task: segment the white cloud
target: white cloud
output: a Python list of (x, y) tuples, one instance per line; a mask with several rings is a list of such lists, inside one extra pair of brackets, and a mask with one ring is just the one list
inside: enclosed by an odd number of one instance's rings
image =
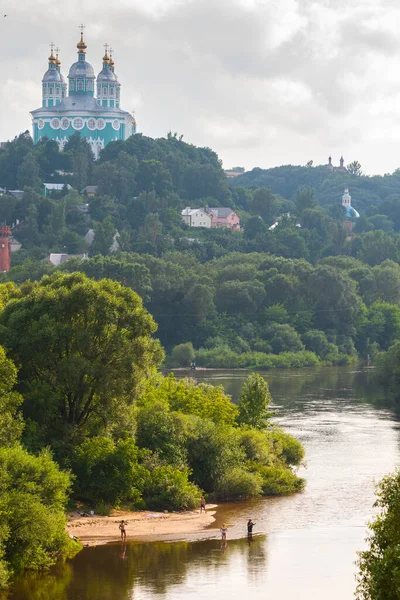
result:
[(188, 0), (71, 0), (36, 0), (33, 8), (31, 0), (0, 0), (1, 11), (9, 16), (0, 20), (0, 36), (6, 57), (2, 63), (2, 86), (0, 90), (0, 140), (10, 138), (30, 126), (29, 111), (40, 106), (41, 79), (46, 68), (50, 42), (54, 40), (61, 49), (62, 69), (67, 76), (69, 66), (75, 61), (80, 21), (86, 23), (85, 36), (88, 46), (87, 59), (99, 72), (104, 42), (112, 44), (115, 50), (116, 70), (122, 84), (122, 104), (128, 111), (135, 107), (139, 129), (150, 136), (163, 136), (170, 129), (184, 134), (186, 141), (213, 147), (228, 166), (241, 164), (247, 167), (295, 163), (304, 164), (310, 159), (324, 163), (331, 152), (336, 161), (343, 151), (346, 161), (358, 159), (369, 172), (389, 172), (399, 166), (400, 126), (400, 45), (397, 33), (400, 9), (396, 0)]

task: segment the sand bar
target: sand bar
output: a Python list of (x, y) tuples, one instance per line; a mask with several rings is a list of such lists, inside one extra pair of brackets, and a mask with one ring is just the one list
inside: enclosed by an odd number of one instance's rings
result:
[[(69, 534), (77, 537), (85, 545), (93, 546), (120, 541), (119, 523), (123, 518), (126, 522), (127, 541), (167, 541), (189, 539), (191, 535), (198, 534), (206, 530), (215, 520), (214, 516), (218, 505), (207, 505), (207, 512), (200, 514), (198, 510), (179, 513), (169, 513), (146, 511), (137, 512), (113, 511), (110, 516), (100, 516), (96, 515), (83, 517), (76, 513), (70, 513), (67, 528)], [(215, 537), (216, 531), (211, 528), (206, 533), (211, 537)]]

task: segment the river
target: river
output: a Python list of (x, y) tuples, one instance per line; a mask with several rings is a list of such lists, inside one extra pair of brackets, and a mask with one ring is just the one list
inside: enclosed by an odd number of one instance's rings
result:
[[(270, 383), (277, 422), (302, 441), (306, 449), (306, 465), (298, 472), (307, 479), (307, 487), (303, 493), (284, 498), (263, 499), (244, 503), (223, 505), (217, 511), (217, 526), (226, 520), (229, 528), (227, 547), (222, 549), (218, 538), (205, 539), (207, 534), (186, 541), (171, 543), (129, 543), (124, 551), (119, 544), (85, 549), (69, 563), (56, 569), (48, 576), (26, 577), (18, 584), (9, 600), (178, 600), (192, 598), (200, 600), (220, 599), (239, 600), (243, 598), (289, 600), (352, 600), (354, 593), (356, 552), (364, 547), (367, 522), (373, 514), (374, 483), (399, 464), (399, 423), (394, 413), (379, 402), (380, 393), (368, 380), (368, 371), (351, 367), (270, 372), (265, 374)], [(197, 372), (196, 377), (200, 380), (221, 385), (236, 399), (247, 373), (237, 372)], [(252, 542), (245, 537), (245, 524), (249, 516), (257, 523)]]

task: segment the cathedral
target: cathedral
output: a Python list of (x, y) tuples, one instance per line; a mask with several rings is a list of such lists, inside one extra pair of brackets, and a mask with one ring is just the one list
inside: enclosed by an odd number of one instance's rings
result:
[(96, 79), (93, 67), (86, 60), (87, 45), (83, 38), (83, 27), (81, 27), (81, 38), (77, 45), (78, 51), (78, 60), (70, 68), (67, 80), (61, 71), (61, 63), (52, 46), (48, 67), (42, 81), (42, 107), (32, 112), (34, 144), (44, 137), (57, 141), (61, 151), (69, 137), (78, 131), (88, 141), (97, 159), (100, 152), (110, 141), (125, 140), (137, 131), (134, 116), (120, 108), (120, 94), (121, 86), (115, 71), (111, 51), (106, 47), (102, 68)]

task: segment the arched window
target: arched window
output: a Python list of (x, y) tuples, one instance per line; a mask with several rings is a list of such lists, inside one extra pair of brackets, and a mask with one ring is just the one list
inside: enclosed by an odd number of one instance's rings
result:
[(50, 87), (49, 90), (49, 95), (52, 96), (53, 94), (53, 87)]
[(110, 89), (110, 95), (113, 96), (114, 96), (114, 89), (112, 86)]
[(93, 89), (92, 86), (92, 82), (91, 80), (87, 80), (86, 85), (86, 89), (91, 91)]
[(55, 89), (56, 96), (57, 95), (61, 94), (60, 93), (60, 88), (57, 86)]
[(83, 91), (83, 81), (78, 81), (78, 91)]
[(103, 87), (103, 96), (107, 96), (107, 88), (105, 87)]
[(70, 82), (70, 91), (75, 91), (75, 82), (76, 81), (72, 80)]

